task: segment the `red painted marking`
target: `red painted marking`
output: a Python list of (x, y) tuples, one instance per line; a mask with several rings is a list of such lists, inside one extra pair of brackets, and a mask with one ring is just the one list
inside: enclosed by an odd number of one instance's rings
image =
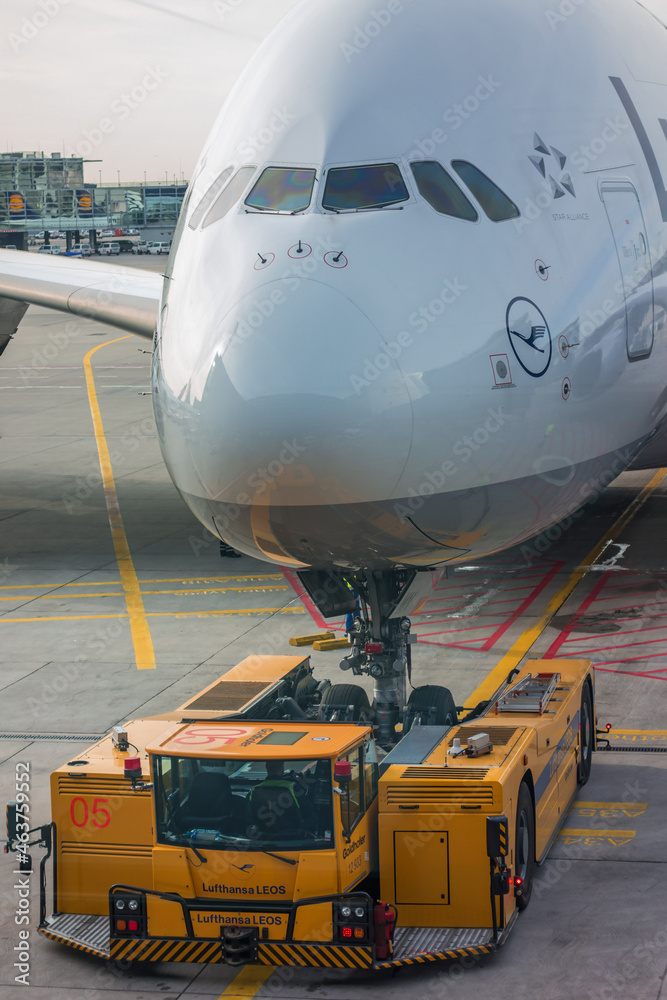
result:
[[(648, 679), (667, 681), (667, 677), (658, 677), (654, 674), (640, 671), (626, 671), (612, 670), (605, 667), (595, 666), (596, 671), (609, 672), (611, 673), (624, 675), (629, 674), (635, 677), (644, 677)], [(624, 662), (622, 661), (609, 661), (612, 662)]]
[[(667, 624), (659, 626), (654, 626), (632, 630), (607, 633), (611, 640), (615, 639), (620, 636), (631, 635), (636, 635), (656, 630), (667, 629)], [(567, 639), (566, 642), (584, 642), (591, 640), (600, 639), (605, 633), (590, 634), (592, 635)], [(616, 648), (612, 640), (611, 648)], [(627, 621), (633, 619), (621, 619)]]
[[(638, 642), (618, 644), (613, 644), (593, 649), (586, 647), (586, 653), (613, 651), (634, 646), (641, 646), (658, 643), (667, 644), (667, 638), (658, 638), (660, 639), (643, 640)], [(600, 638), (600, 635), (595, 638)]]
[(508, 619), (506, 623), (499, 628), (480, 649), (485, 652), (489, 651), (492, 647), (516, 621), (528, 607), (539, 595), (559, 570), (560, 565), (555, 563), (551, 570), (534, 591), (528, 596)]
[(606, 571), (592, 590), (580, 607), (572, 617), (569, 624), (554, 641), (542, 658), (548, 659), (553, 658), (573, 629), (575, 623), (591, 605), (603, 588), (610, 575), (609, 571)]

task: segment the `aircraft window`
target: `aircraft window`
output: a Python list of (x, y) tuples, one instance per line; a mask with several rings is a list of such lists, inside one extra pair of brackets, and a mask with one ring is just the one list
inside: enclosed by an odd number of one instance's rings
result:
[(384, 208), (408, 200), (409, 194), (399, 169), (393, 162), (387, 164), (329, 169), (322, 204), (324, 209), (335, 212), (342, 211)]
[(315, 170), (274, 167), (268, 167), (262, 173), (246, 200), (245, 205), (256, 210), (294, 213), (306, 210), (310, 203), (315, 180)]
[(213, 223), (223, 218), (238, 201), (257, 168), (249, 164), (240, 168), (221, 191), (209, 210), (204, 220), (202, 228), (205, 229)]
[(457, 184), (438, 161), (418, 161), (410, 164), (420, 194), (438, 213), (473, 222), (477, 221), (479, 216), (475, 208)]
[(486, 215), (494, 222), (498, 222), (520, 217), (520, 211), (507, 195), (500, 188), (475, 166), (467, 161), (456, 160), (452, 162), (452, 167), (464, 182), (481, 205)]
[(230, 166), (224, 171), (218, 177), (209, 188), (195, 209), (188, 224), (189, 228), (196, 230), (204, 218), (210, 207), (233, 173), (233, 167)]

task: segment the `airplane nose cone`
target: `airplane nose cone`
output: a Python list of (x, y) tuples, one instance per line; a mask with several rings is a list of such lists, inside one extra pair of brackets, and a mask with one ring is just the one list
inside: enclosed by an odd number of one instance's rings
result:
[(411, 443), (412, 419), (409, 392), (395, 357), (396, 345), (388, 347), (369, 318), (346, 296), (319, 281), (290, 279), (266, 284), (234, 305), (217, 330), (199, 392), (192, 383), (197, 425), (190, 436), (191, 458), (200, 478), (199, 495), (226, 504), (276, 506), (348, 504), (390, 498), (407, 462)]

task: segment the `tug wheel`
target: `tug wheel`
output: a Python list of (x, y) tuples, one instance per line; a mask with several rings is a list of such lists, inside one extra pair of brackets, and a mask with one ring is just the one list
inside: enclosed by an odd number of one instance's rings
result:
[(353, 705), (353, 721), (365, 722), (371, 720), (371, 710), (369, 700), (365, 690), (358, 685), (346, 684), (336, 684), (327, 688), (323, 695), (320, 707), (320, 716), (322, 721), (330, 721), (335, 711)]
[(583, 687), (580, 714), (580, 739), (579, 758), (577, 770), (577, 780), (579, 785), (585, 785), (590, 776), (592, 761), (592, 753), (594, 748), (595, 732), (592, 699), (590, 684), (586, 681)]
[(525, 780), (521, 785), (519, 791), (516, 817), (515, 836), (514, 877), (522, 879), (522, 894), (516, 898), (518, 910), (525, 910), (530, 901), (535, 863), (535, 824), (532, 798)]

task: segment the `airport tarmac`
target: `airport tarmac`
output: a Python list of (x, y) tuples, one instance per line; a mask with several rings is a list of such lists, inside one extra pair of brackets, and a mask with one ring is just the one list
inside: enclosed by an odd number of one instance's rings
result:
[[(414, 683), (447, 683), (459, 705), (489, 696), (507, 673), (527, 656), (588, 657), (595, 661), (598, 722), (611, 722), (613, 751), (595, 755), (590, 783), (583, 788), (536, 882), (533, 898), (502, 951), (478, 964), (406, 969), (394, 976), (324, 970), (247, 968), (239, 974), (218, 965), (162, 965), (121, 969), (64, 948), (37, 935), (37, 876), (32, 877), (29, 987), (15, 983), (17, 889), (13, 858), (4, 856), (0, 877), (0, 978), (3, 1000), (27, 996), (64, 998), (241, 997), (353, 1000), (371, 992), (387, 1000), (397, 996), (514, 999), (666, 1000), (667, 951), (664, 904), (667, 893), (665, 776), (667, 739), (667, 572), (664, 555), (666, 482), (660, 472), (624, 474), (607, 489), (595, 490), (582, 514), (544, 537), (482, 563), (451, 569), (412, 621), (420, 639), (414, 654)], [(251, 653), (291, 653), (288, 637), (312, 631), (314, 623), (293, 576), (249, 558), (221, 559), (216, 541), (193, 518), (170, 482), (157, 446), (150, 399), (150, 343), (98, 324), (32, 308), (0, 361), (0, 785), (3, 801), (12, 798), (17, 764), (29, 764), (31, 821), (47, 822), (49, 771), (115, 724), (176, 707)], [(338, 669), (339, 653), (312, 653), (317, 675), (345, 681)], [(165, 258), (123, 258), (120, 263), (162, 271)], [(99, 462), (106, 443), (113, 475), (103, 486)], [(110, 527), (109, 511), (117, 497), (121, 518)]]

